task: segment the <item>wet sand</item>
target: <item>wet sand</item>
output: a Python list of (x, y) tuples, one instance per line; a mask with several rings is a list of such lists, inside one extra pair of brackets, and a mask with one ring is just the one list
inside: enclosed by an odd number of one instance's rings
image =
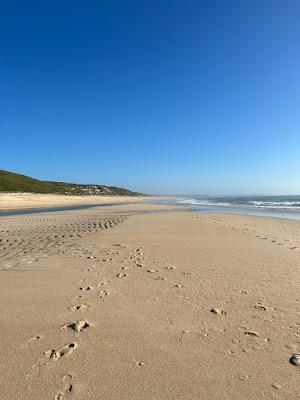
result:
[(297, 355), (300, 351), (300, 222), (280, 219), (225, 215), (199, 215), (181, 211), (175, 206), (176, 212), (142, 213), (148, 210), (166, 210), (172, 208), (155, 205), (130, 204), (119, 206), (64, 212), (0, 218), (0, 325), (0, 375), (1, 399), (61, 399), (123, 399), (164, 399), (205, 399), (300, 399), (300, 368)]

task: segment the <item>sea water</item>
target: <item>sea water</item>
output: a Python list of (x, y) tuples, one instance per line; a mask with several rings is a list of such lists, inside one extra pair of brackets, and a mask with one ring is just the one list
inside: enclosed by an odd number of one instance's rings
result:
[(264, 216), (277, 217), (300, 220), (300, 195), (282, 196), (216, 196), (186, 195), (184, 196), (176, 196), (163, 200), (164, 203), (171, 204), (180, 204), (189, 206), (193, 212), (212, 213), (228, 213), (250, 215)]

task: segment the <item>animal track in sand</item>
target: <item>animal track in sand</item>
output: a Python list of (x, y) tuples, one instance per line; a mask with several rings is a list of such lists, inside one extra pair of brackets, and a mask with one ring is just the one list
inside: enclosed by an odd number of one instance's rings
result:
[(70, 375), (65, 375), (62, 380), (62, 387), (57, 393), (54, 398), (54, 400), (65, 400), (69, 399), (73, 390), (72, 380), (72, 376)]
[(64, 346), (60, 349), (58, 350), (52, 349), (45, 352), (45, 356), (47, 356), (50, 360), (55, 361), (56, 361), (63, 357), (63, 356), (71, 354), (78, 346), (79, 345), (75, 342), (72, 342)]

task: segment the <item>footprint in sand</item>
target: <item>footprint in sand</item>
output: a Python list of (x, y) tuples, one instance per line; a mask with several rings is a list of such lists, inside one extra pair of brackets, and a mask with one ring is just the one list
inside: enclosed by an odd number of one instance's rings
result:
[(251, 337), (255, 337), (258, 338), (259, 336), (259, 334), (257, 332), (253, 331), (248, 331), (244, 332), (244, 334)]
[(136, 361), (136, 365), (142, 367), (140, 366), (144, 366), (145, 365), (143, 361)]
[(175, 284), (174, 286), (177, 288), (185, 288), (185, 285), (181, 284)]
[(139, 261), (135, 261), (135, 266), (141, 268), (145, 265), (143, 263)]
[(115, 276), (119, 278), (127, 277), (129, 275), (126, 273), (119, 273)]
[(267, 309), (267, 307), (260, 303), (256, 303), (254, 307), (256, 307), (254, 308), (260, 311), (266, 311)]
[(110, 295), (108, 294), (110, 293), (105, 290), (100, 290), (98, 293), (98, 300), (102, 299), (107, 296)]
[(93, 287), (91, 286), (83, 286), (85, 287), (80, 287), (79, 290), (84, 291), (89, 291), (93, 289)]
[(55, 396), (54, 399), (55, 400), (65, 400), (70, 398), (73, 390), (72, 380), (72, 376), (70, 375), (65, 375), (62, 380), (62, 387)]
[(75, 332), (82, 332), (88, 328), (90, 327), (90, 325), (88, 321), (84, 320), (79, 320), (68, 324), (66, 324), (62, 327), (63, 331), (65, 329), (69, 329)]
[(289, 360), (290, 363), (295, 366), (300, 366), (300, 354), (296, 354), (296, 353), (292, 355)]
[(155, 280), (159, 280), (162, 281), (166, 280), (166, 278), (162, 276), (159, 276), (155, 278)]
[(55, 361), (56, 361), (63, 357), (63, 356), (71, 354), (78, 346), (79, 345), (75, 342), (72, 342), (62, 347), (61, 349), (57, 350), (53, 349), (49, 350), (44, 353), (50, 360)]
[(210, 309), (210, 312), (216, 315), (225, 315), (227, 314), (224, 310), (213, 307), (213, 308)]
[(168, 266), (164, 268), (167, 270), (175, 270), (175, 266)]
[(87, 304), (78, 304), (80, 305), (75, 305), (69, 308), (72, 311), (82, 311), (87, 309), (90, 308), (91, 305)]

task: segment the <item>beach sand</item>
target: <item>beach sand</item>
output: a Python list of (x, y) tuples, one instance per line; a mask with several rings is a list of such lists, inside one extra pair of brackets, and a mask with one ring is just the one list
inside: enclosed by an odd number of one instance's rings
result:
[(146, 399), (173, 400), (178, 399), (197, 400), (300, 399), (300, 369), (295, 354), (300, 353), (300, 221), (246, 216), (194, 214), (173, 206), (173, 211), (163, 212), (172, 206), (129, 204), (118, 206), (0, 218), (0, 355), (0, 386), (1, 400), (75, 399), (136, 400)]
[(23, 209), (66, 206), (90, 204), (127, 203), (135, 202), (145, 198), (146, 197), (132, 196), (80, 196), (53, 194), (22, 193), (24, 192), (16, 193), (6, 193), (2, 192), (0, 195), (0, 211), (6, 210)]

